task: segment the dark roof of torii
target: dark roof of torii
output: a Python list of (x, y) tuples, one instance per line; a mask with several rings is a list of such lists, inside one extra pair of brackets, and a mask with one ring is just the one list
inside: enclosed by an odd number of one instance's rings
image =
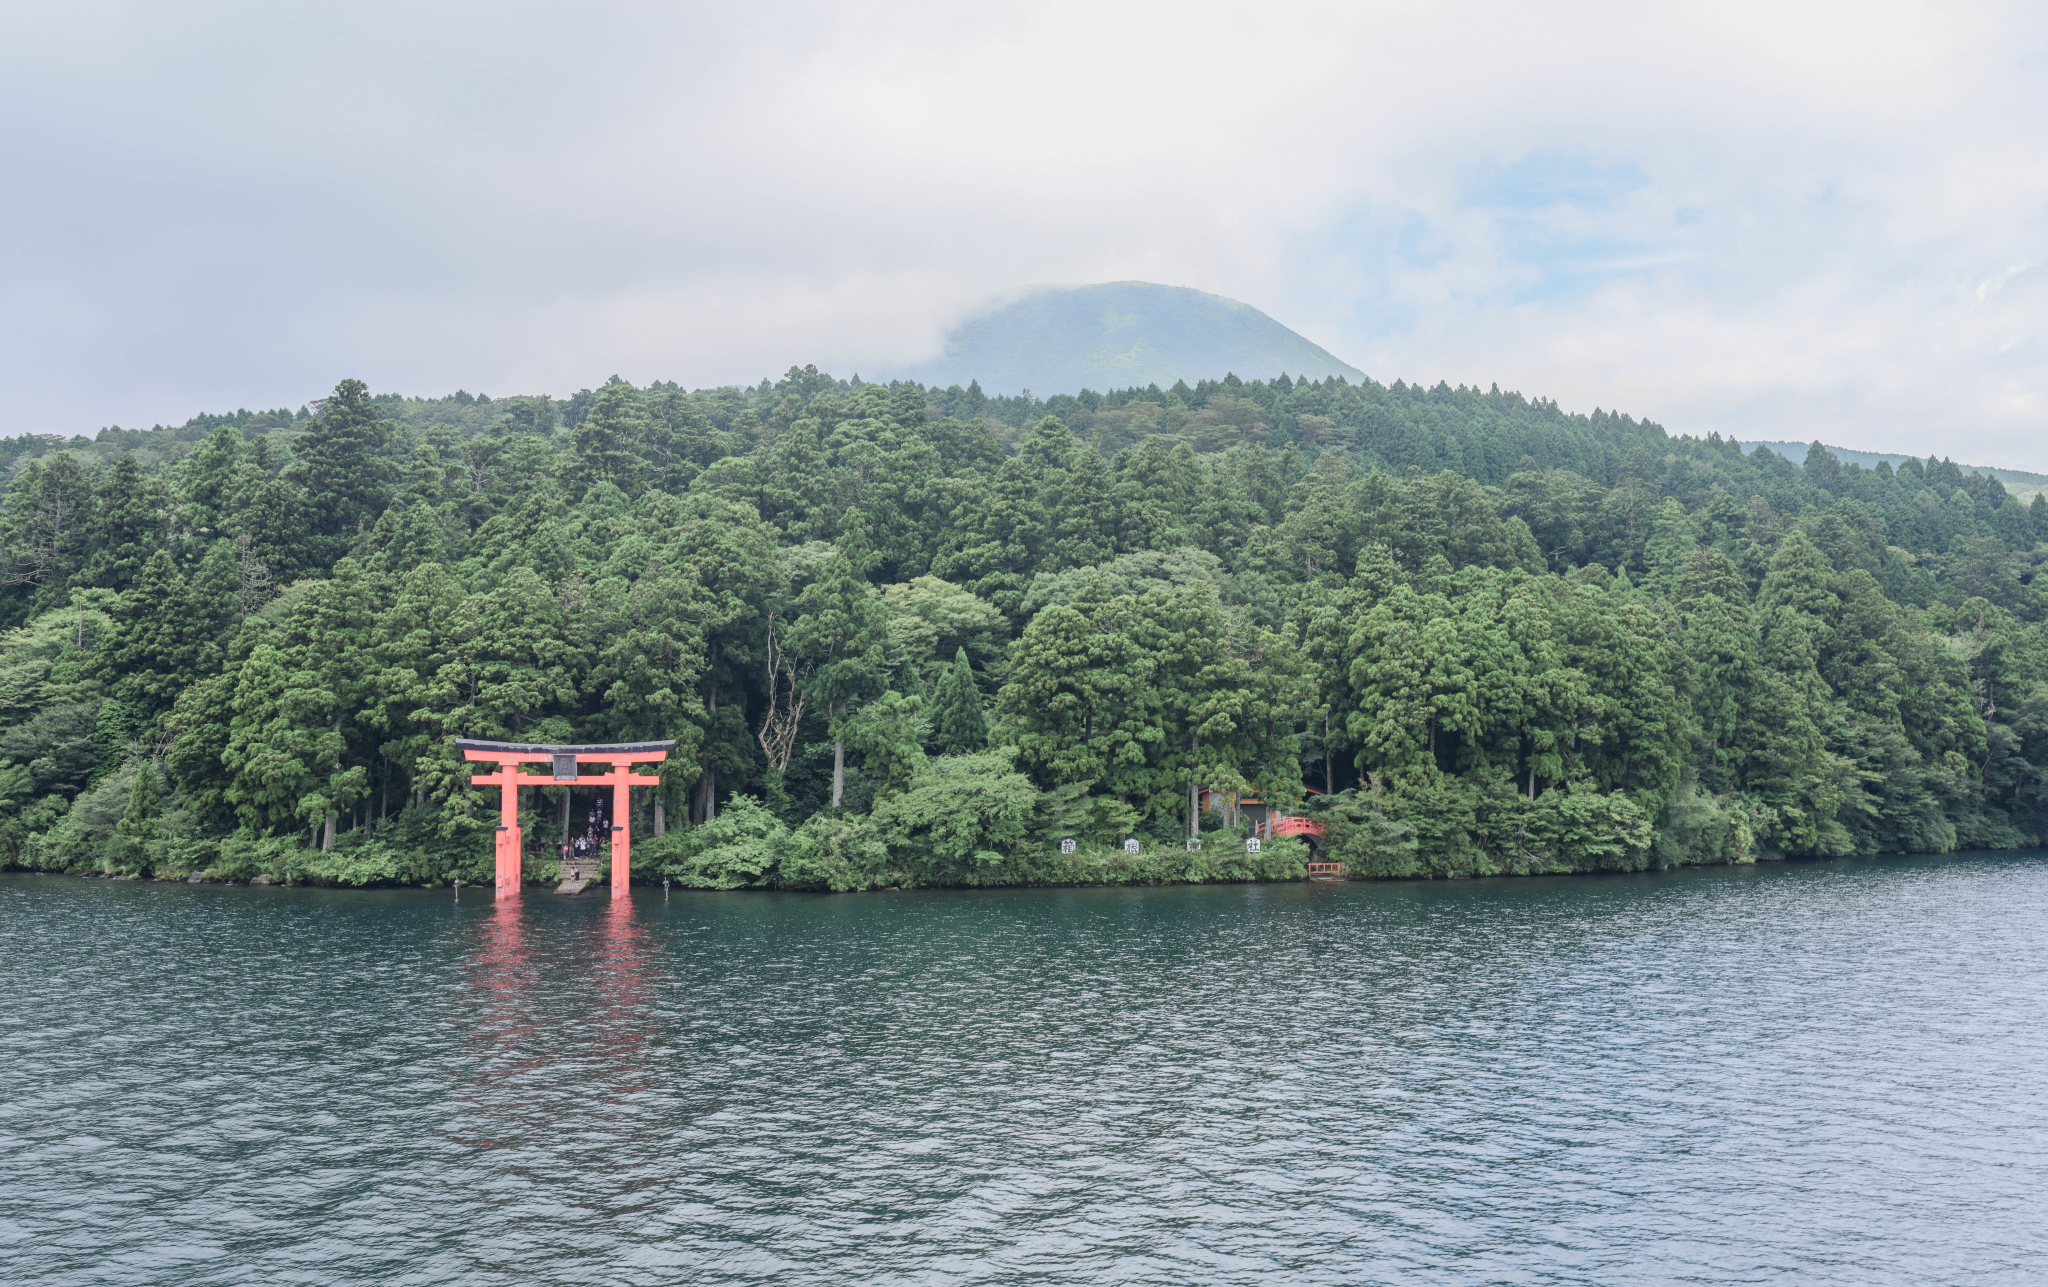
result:
[(570, 754), (600, 756), (607, 754), (635, 754), (669, 750), (676, 744), (674, 739), (655, 741), (617, 744), (545, 744), (457, 739), (458, 749), (521, 754)]

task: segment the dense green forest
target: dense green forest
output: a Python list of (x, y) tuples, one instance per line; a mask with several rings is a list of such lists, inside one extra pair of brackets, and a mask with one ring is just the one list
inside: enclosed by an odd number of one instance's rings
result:
[[(2048, 828), (2047, 504), (1939, 459), (1858, 469), (1814, 445), (1802, 465), (1600, 410), (1587, 417), (1500, 390), (1236, 378), (1043, 400), (837, 380), (806, 367), (752, 388), (608, 385), (570, 397), (402, 399), (347, 380), (315, 407), (200, 417), (181, 427), (0, 440), (8, 480), (0, 516), (0, 862), (17, 867), (160, 876), (414, 883), (488, 879), (496, 794), (468, 789), (456, 736), (551, 742), (677, 739), (635, 823), (635, 872), (700, 885), (853, 889), (899, 885), (1289, 877), (1309, 855), (1297, 840), (1247, 855), (1234, 799), (1260, 792), (1323, 820), (1328, 854), (1368, 877), (1622, 870), (1787, 857), (2036, 845)], [(583, 800), (546, 787), (525, 792), (532, 875), (540, 879)]]

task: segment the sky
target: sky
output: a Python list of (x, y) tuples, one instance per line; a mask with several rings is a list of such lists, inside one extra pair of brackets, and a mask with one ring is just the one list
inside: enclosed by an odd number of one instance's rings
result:
[(12, 3), (0, 22), (0, 433), (78, 432), (312, 401), (346, 376), (407, 394), (572, 392), (608, 378), (747, 384), (807, 362), (841, 375), (904, 365), (936, 352), (946, 328), (1026, 286), (1133, 279), (1194, 287), (1249, 302), (1380, 380), (1487, 385), (1652, 418), (1674, 432), (1802, 440), (2048, 471), (2048, 7), (2035, 3), (1581, 3), (935, 4), (327, 3)]

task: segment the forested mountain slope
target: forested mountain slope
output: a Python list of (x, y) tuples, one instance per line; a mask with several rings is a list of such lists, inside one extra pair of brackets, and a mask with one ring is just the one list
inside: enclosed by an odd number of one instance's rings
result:
[[(1601, 411), (1585, 417), (1499, 390), (1236, 378), (1036, 401), (966, 390), (850, 384), (797, 369), (752, 389), (607, 386), (568, 400), (374, 397), (350, 380), (316, 409), (208, 417), (181, 428), (5, 442), (11, 475), (0, 514), (0, 856), (15, 866), (420, 882), (488, 872), (492, 802), (473, 797), (451, 739), (677, 740), (659, 799), (668, 834), (635, 849), (636, 866), (695, 884), (850, 888), (882, 884), (1274, 876), (1299, 871), (1299, 846), (1186, 848), (1192, 791), (1208, 788), (1203, 832), (1239, 835), (1230, 793), (1312, 794), (1337, 854), (1364, 875), (1564, 871), (2039, 842), (2048, 764), (2047, 501), (2017, 504), (1998, 482), (1937, 459), (1864, 471), (1815, 448), (1802, 464)], [(552, 848), (563, 799), (528, 791), (536, 862)]]
[[(2033, 495), (2048, 489), (2048, 475), (2030, 471), (1981, 466), (1963, 465), (1962, 469), (1995, 478), (2005, 485), (2009, 493), (2023, 500), (2031, 500)], [(1892, 453), (1865, 452), (1828, 445), (1827, 450), (1845, 464), (1855, 464), (1867, 469), (1874, 469), (1880, 462), (1895, 470), (1912, 458)], [(1744, 443), (1744, 451), (1766, 446), (1796, 464), (1802, 464), (1810, 445), (1791, 442), (1766, 441)]]

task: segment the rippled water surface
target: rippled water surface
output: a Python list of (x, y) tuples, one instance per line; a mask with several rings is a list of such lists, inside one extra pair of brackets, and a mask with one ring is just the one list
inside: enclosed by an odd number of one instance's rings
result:
[(2048, 1267), (2048, 854), (1469, 883), (916, 893), (835, 897), (639, 892), (627, 907), (539, 892), (499, 905), (485, 891), (349, 892), (0, 877), (0, 1279), (26, 1283), (1265, 1283), (2042, 1282)]

